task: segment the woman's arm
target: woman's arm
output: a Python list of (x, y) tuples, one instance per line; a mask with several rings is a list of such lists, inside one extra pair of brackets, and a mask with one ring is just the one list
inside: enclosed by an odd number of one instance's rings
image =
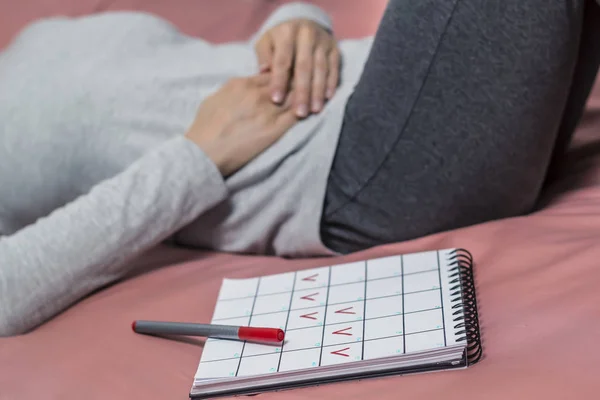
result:
[(122, 173), (95, 186), (90, 192), (11, 236), (0, 238), (0, 336), (9, 336), (26, 332), (55, 315), (91, 292), (126, 275), (130, 269), (129, 260), (162, 241), (226, 198), (227, 192), (223, 177), (234, 173), (275, 142), (296, 123), (289, 99), (282, 105), (273, 105), (268, 96), (268, 74), (253, 77), (233, 79), (202, 103), (195, 120), (185, 135), (171, 140), (141, 158)]
[(128, 271), (127, 261), (160, 242), (226, 197), (226, 189), (220, 171), (194, 142), (179, 136), (138, 160), (122, 173), (97, 185), (90, 192), (46, 217), (8, 237), (0, 237), (0, 337), (24, 333), (45, 321), (91, 292), (124, 276)]

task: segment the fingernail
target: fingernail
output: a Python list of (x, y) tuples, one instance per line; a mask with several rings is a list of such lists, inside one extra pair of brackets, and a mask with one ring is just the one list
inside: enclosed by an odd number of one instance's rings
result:
[(259, 67), (260, 72), (264, 73), (265, 72), (269, 70), (269, 66), (268, 64), (264, 64)]
[(332, 89), (328, 89), (326, 93), (326, 97), (329, 99), (331, 99), (332, 96), (333, 98), (333, 91)]
[(273, 93), (272, 98), (273, 101), (277, 103), (281, 102), (283, 99), (283, 95), (280, 91)]
[(312, 105), (312, 111), (315, 112), (319, 112), (321, 109), (322, 105), (320, 101), (314, 101)]
[(303, 104), (297, 107), (297, 114), (299, 117), (303, 117), (307, 116), (308, 112), (308, 107), (304, 104)]

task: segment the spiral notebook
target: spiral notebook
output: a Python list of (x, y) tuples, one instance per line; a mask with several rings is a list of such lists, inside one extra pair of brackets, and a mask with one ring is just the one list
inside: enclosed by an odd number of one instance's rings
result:
[(268, 345), (210, 338), (206, 342), (190, 393), (190, 398), (201, 398), (248, 394), (371, 377), (461, 368), (465, 368), (479, 361), (482, 355), (471, 253), (461, 248), (392, 256), (312, 269), (248, 279), (227, 279), (223, 281), (211, 323), (220, 324), (282, 328), (286, 333), (284, 344)]

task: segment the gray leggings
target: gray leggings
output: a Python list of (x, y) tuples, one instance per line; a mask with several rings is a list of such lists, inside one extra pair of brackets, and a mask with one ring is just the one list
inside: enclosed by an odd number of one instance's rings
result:
[(544, 184), (560, 161), (583, 110), (600, 63), (600, 7), (592, 0), (390, 0), (380, 25), (362, 76), (347, 106), (339, 144), (329, 177), (321, 226), (322, 239), (327, 246), (343, 254), (381, 244), (400, 241), (496, 219), (524, 214), (532, 210)]

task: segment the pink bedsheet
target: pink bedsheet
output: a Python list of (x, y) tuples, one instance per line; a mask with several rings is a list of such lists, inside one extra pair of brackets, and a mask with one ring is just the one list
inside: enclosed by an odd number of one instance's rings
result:
[[(571, 160), (559, 181), (548, 190), (543, 210), (528, 216), (493, 222), (408, 242), (385, 246), (338, 259), (289, 260), (208, 253), (182, 252), (197, 258), (193, 261), (154, 270), (98, 292), (30, 334), (14, 338), (0, 339), (0, 400), (37, 398), (58, 399), (186, 399), (202, 349), (202, 341), (178, 342), (136, 335), (130, 331), (132, 319), (153, 319), (206, 321), (210, 319), (221, 280), (225, 277), (247, 277), (384, 255), (458, 246), (470, 249), (476, 260), (476, 277), (484, 345), (484, 360), (468, 370), (350, 382), (261, 395), (262, 399), (303, 399), (328, 398), (395, 400), (399, 398), (422, 399), (485, 399), (542, 398), (546, 399), (597, 398), (599, 393), (600, 325), (600, 248), (598, 244), (600, 231), (600, 87), (596, 88), (571, 153)], [(231, 39), (254, 28), (277, 2), (255, 0), (123, 1), (114, 1), (108, 8), (135, 8), (153, 11), (182, 22), (190, 32), (203, 32), (220, 26), (216, 22), (208, 28), (194, 25), (193, 10), (208, 11), (208, 3), (219, 4), (211, 13), (225, 20), (232, 20), (222, 6), (236, 4), (236, 13), (244, 14), (245, 28), (215, 36), (215, 40)], [(379, 16), (385, 1), (321, 0), (349, 36), (353, 33), (346, 16), (364, 16), (367, 3), (374, 16)], [(93, 10), (105, 1), (40, 1), (52, 14), (62, 10), (74, 15)], [(377, 24), (372, 18), (362, 28), (366, 34)], [(6, 2), (1, 2), (0, 17), (6, 19)], [(23, 22), (29, 18), (19, 14)]]
[[(133, 10), (148, 12), (157, 14), (171, 21), (187, 34), (203, 37), (215, 42), (219, 42), (243, 39), (256, 30), (268, 15), (276, 8), (290, 0), (21, 0), (17, 1), (1, 0), (0, 5), (0, 48), (4, 47), (13, 35), (26, 24), (38, 18), (61, 15), (78, 16), (95, 12)], [(317, 4), (332, 15), (336, 33), (343, 38), (360, 37), (371, 34), (375, 31), (386, 2), (385, 0), (304, 0), (305, 2)]]

